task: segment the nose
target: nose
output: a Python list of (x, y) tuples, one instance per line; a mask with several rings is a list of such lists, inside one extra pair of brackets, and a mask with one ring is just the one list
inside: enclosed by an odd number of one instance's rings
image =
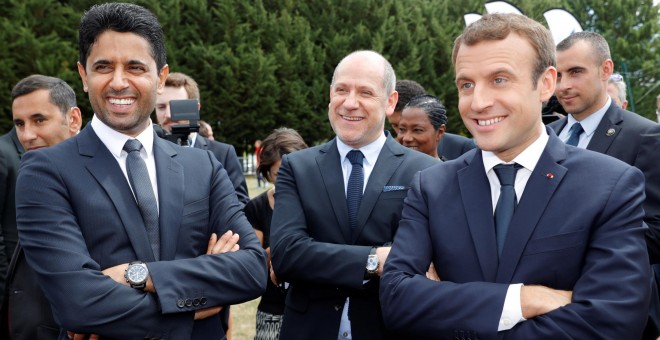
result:
[(481, 112), (485, 111), (493, 105), (493, 95), (491, 91), (485, 86), (481, 86), (475, 85), (474, 91), (472, 97), (471, 106), (472, 112)]
[(563, 79), (563, 77), (557, 77), (555, 93), (556, 91), (556, 93), (570, 89), (571, 85), (571, 82), (567, 79)]
[(28, 143), (37, 139), (37, 134), (35, 130), (32, 126), (27, 123), (22, 127), (24, 128), (20, 129), (17, 129), (17, 133), (20, 141), (23, 146), (26, 147), (31, 143)]
[(413, 139), (410, 133), (406, 132), (404, 132), (400, 134), (401, 138), (401, 141), (404, 143), (408, 143), (412, 141)]
[(357, 109), (359, 106), (358, 101), (357, 94), (355, 91), (351, 91), (346, 97), (345, 102), (344, 100), (343, 106), (347, 108), (348, 109)]
[(116, 91), (120, 91), (128, 87), (128, 83), (124, 74), (124, 69), (121, 67), (116, 67), (112, 75), (112, 77), (110, 85), (111, 88)]

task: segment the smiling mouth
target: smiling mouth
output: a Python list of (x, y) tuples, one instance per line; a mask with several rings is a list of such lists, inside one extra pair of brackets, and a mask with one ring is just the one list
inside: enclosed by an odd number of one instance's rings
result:
[(360, 121), (364, 119), (363, 117), (357, 117), (345, 116), (341, 115), (342, 119), (350, 121)]
[(495, 124), (500, 122), (505, 118), (503, 117), (498, 117), (494, 118), (485, 120), (477, 120), (478, 125), (483, 126), (487, 126)]
[(132, 105), (135, 101), (135, 99), (123, 98), (111, 98), (108, 100), (111, 104), (116, 105)]

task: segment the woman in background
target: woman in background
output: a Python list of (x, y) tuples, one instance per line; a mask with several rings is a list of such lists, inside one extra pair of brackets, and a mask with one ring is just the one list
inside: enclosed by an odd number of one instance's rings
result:
[(445, 131), (447, 122), (446, 109), (439, 99), (431, 95), (424, 95), (414, 96), (403, 109), (398, 127), (397, 141), (407, 147), (427, 154), (437, 159), (440, 159), (437, 151), (438, 143), (441, 139)]
[[(257, 170), (268, 182), (273, 183), (272, 187), (250, 201), (244, 208), (245, 215), (252, 225), (268, 256), (268, 266), (273, 277), (272, 269), (270, 261), (270, 228), (274, 205), (275, 184), (282, 156), (295, 151), (307, 148), (306, 144), (297, 131), (289, 128), (277, 128), (261, 143), (261, 156)], [(269, 280), (265, 291), (257, 308), (256, 321), (256, 331), (255, 340), (278, 340), (282, 323), (285, 305), (286, 290), (279, 287)]]

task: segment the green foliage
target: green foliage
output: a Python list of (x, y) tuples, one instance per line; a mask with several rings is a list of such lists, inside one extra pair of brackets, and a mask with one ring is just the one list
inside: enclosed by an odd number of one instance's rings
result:
[[(335, 65), (349, 52), (359, 49), (372, 49), (385, 55), (397, 71), (397, 79), (413, 79), (444, 101), (448, 109), (450, 132), (467, 134), (457, 110), (457, 95), (451, 61), (453, 42), (464, 28), (463, 15), (469, 12), (485, 13), (484, 0), (470, 0), (458, 2), (430, 0), (317, 0), (308, 2), (289, 0), (142, 0), (136, 2), (152, 10), (160, 19), (166, 32), (169, 70), (187, 73), (198, 81), (201, 90), (202, 118), (214, 124), (217, 136), (222, 140), (235, 145), (240, 153), (251, 148), (254, 140), (263, 138), (275, 128), (285, 126), (297, 129), (311, 146), (333, 137), (327, 117), (329, 86)], [(0, 132), (11, 127), (11, 87), (22, 78), (35, 72), (64, 78), (77, 91), (79, 104), (87, 120), (91, 118), (92, 112), (77, 73), (77, 30), (81, 14), (98, 0), (0, 0), (0, 42), (0, 61), (4, 67), (0, 69)], [(552, 8), (563, 7), (574, 13), (585, 29), (599, 32), (609, 40), (617, 71), (624, 73), (620, 65), (625, 64), (636, 111), (649, 117), (653, 115), (660, 77), (656, 65), (660, 64), (658, 49), (658, 7), (650, 0), (610, 0), (603, 2), (583, 0), (521, 0), (510, 1), (532, 18), (544, 23), (543, 12)]]

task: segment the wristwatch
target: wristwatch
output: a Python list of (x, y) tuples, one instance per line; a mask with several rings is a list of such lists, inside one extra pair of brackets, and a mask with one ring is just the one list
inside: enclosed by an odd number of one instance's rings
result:
[(132, 288), (137, 289), (144, 290), (149, 274), (146, 264), (140, 261), (136, 261), (129, 263), (124, 276), (127, 282)]
[(376, 247), (373, 247), (367, 259), (366, 269), (369, 276), (373, 276), (371, 277), (377, 276), (379, 264), (379, 260), (377, 255), (376, 254)]

